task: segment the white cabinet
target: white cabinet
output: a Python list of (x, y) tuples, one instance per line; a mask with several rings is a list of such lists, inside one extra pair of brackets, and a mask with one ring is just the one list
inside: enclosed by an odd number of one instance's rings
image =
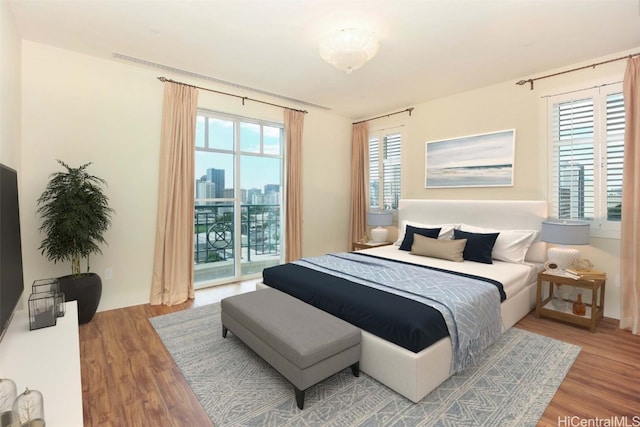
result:
[(27, 388), (40, 391), (43, 395), (46, 427), (83, 427), (81, 374), (77, 314), (77, 302), (66, 302), (66, 312), (64, 316), (57, 319), (57, 325), (32, 331), (29, 331), (28, 310), (17, 311), (0, 345), (0, 377), (12, 379), (16, 384), (19, 395)]

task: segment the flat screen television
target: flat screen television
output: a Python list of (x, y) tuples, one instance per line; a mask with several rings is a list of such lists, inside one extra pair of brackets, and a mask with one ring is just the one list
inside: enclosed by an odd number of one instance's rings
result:
[(15, 170), (0, 163), (0, 342), (4, 335), (24, 290), (20, 224), (17, 174)]

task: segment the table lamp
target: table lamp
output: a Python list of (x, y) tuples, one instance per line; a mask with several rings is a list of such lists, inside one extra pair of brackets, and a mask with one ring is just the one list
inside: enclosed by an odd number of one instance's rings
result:
[(392, 225), (392, 212), (389, 210), (378, 210), (368, 212), (367, 217), (367, 224), (372, 227), (371, 234), (371, 241), (375, 243), (381, 243), (386, 241), (388, 234), (388, 230), (382, 227)]
[(584, 221), (555, 219), (551, 219), (542, 222), (541, 231), (541, 241), (561, 245), (556, 247), (549, 248), (547, 254), (548, 262), (556, 264), (558, 269), (565, 269), (571, 267), (574, 262), (579, 258), (580, 254), (579, 249), (571, 248), (562, 245), (589, 245), (589, 223)]

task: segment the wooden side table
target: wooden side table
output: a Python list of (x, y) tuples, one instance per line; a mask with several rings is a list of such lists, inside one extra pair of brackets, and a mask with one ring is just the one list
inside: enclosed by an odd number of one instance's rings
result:
[(355, 251), (364, 249), (368, 249), (376, 247), (391, 245), (393, 243), (391, 242), (369, 242), (365, 243), (357, 242), (353, 242), (352, 247), (352, 251)]
[[(581, 279), (576, 279), (566, 276), (553, 274), (549, 272), (542, 272), (538, 274), (537, 284), (536, 307), (536, 317), (546, 317), (564, 321), (578, 325), (589, 327), (591, 332), (595, 332), (599, 320), (603, 318), (606, 279), (595, 279), (591, 280)], [(554, 285), (564, 285), (578, 288), (591, 290), (592, 295), (590, 304), (583, 300), (586, 306), (586, 312), (584, 316), (574, 314), (572, 310), (572, 301), (565, 299), (563, 308), (557, 308), (552, 303), (554, 292), (558, 292)], [(543, 299), (542, 292), (543, 286), (543, 282), (548, 282), (548, 296)]]

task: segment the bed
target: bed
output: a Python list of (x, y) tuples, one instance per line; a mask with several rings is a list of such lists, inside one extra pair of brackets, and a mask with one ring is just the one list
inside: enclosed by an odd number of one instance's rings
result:
[[(511, 327), (532, 310), (535, 304), (536, 281), (537, 273), (543, 269), (546, 256), (546, 245), (538, 240), (541, 221), (547, 218), (547, 201), (441, 200), (418, 200), (402, 199), (399, 204), (399, 240), (396, 244), (359, 251), (358, 256), (368, 256), (460, 272), (464, 274), (486, 277), (503, 285), (504, 299), (498, 306), (502, 332)], [(362, 329), (362, 354), (360, 364), (361, 370), (416, 403), (433, 390), (451, 375), (454, 356), (451, 338), (447, 335), (420, 351), (414, 352)], [(514, 260), (508, 255), (502, 260), (493, 259), (491, 264), (470, 261), (456, 262), (445, 259), (420, 256), (398, 249), (407, 225), (429, 227), (444, 224), (472, 233), (502, 232), (502, 242), (514, 233), (525, 234), (529, 236), (521, 259)], [(257, 287), (266, 287), (263, 282)]]

